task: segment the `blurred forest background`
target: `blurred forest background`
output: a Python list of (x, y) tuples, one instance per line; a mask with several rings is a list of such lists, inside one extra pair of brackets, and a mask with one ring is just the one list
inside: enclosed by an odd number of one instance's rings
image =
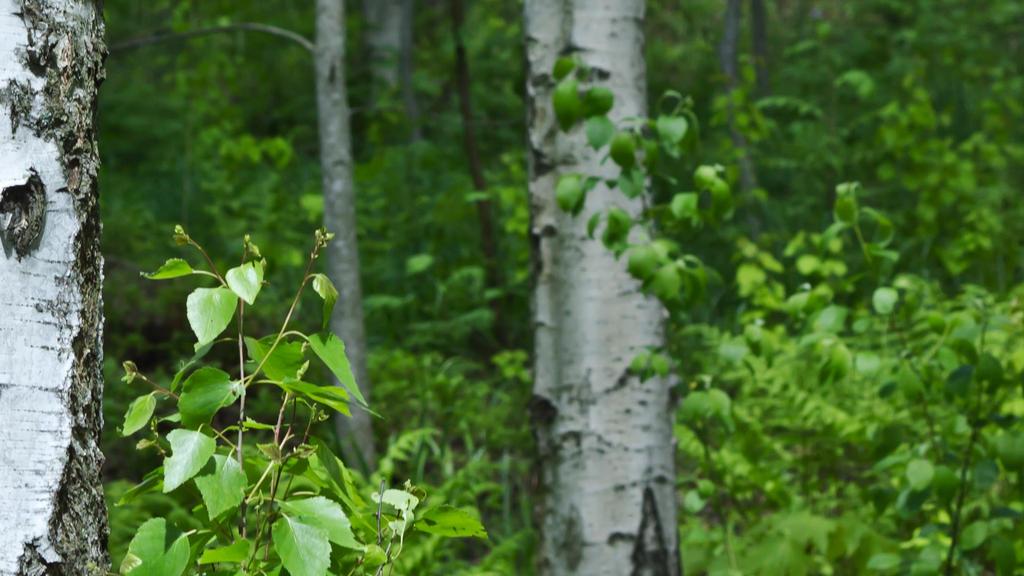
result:
[[(691, 97), (700, 141), (669, 168), (685, 183), (697, 164), (722, 164), (733, 191), (734, 214), (718, 226), (659, 220), (660, 231), (711, 270), (705, 294), (672, 307), (666, 354), (679, 378), (676, 427), (681, 555), (686, 573), (787, 574), (938, 573), (950, 546), (952, 516), (959, 524), (958, 574), (1019, 574), (1024, 555), (1024, 393), (1020, 298), (1024, 276), (1024, 6), (1017, 0), (754, 0), (648, 0), (644, 28), (650, 108), (670, 89)], [(523, 6), (514, 0), (402, 0), (395, 44), (383, 44), (363, 4), (348, 3), (346, 61), (369, 370), (378, 464), (349, 463), (366, 476), (427, 485), (451, 504), (477, 506), (491, 538), (485, 541), (416, 540), (402, 555), (403, 574), (530, 574), (534, 569), (538, 480), (530, 421), (532, 331)], [(160, 514), (187, 530), (192, 514), (167, 496), (152, 492), (116, 507), (119, 498), (160, 460), (156, 452), (139, 452), (118, 431), (129, 403), (142, 390), (120, 382), (120, 362), (132, 358), (146, 373), (169, 376), (194, 343), (182, 309), (188, 286), (140, 280), (173, 250), (167, 234), (178, 223), (226, 262), (238, 260), (244, 233), (259, 244), (273, 271), (263, 311), (285, 308), (301, 275), (311, 233), (324, 220), (313, 62), (309, 51), (289, 39), (234, 26), (260, 22), (314, 38), (314, 3), (288, 0), (107, 0), (109, 55), (99, 110), (106, 312), (105, 479), (111, 507), (111, 549), (116, 567), (141, 521)], [(867, 241), (829, 231), (838, 183), (859, 181), (859, 204), (879, 211)], [(724, 391), (729, 401), (719, 423), (695, 422), (693, 392)], [(957, 367), (977, 365), (976, 387), (987, 381), (985, 408), (958, 398)], [(664, 178), (653, 180), (655, 199), (664, 205), (682, 188)], [(251, 412), (272, 420), (278, 398), (254, 396)], [(300, 322), (316, 325), (320, 306), (312, 300), (299, 308)], [(270, 333), (276, 325), (257, 311), (248, 319), (256, 333)], [(464, 21), (458, 29), (452, 8), (463, 3)]]

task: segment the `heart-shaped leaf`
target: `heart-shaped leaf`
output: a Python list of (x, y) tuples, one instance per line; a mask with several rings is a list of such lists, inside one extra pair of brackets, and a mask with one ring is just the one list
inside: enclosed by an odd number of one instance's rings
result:
[(237, 267), (231, 269), (225, 274), (225, 279), (230, 289), (247, 303), (252, 305), (261, 289), (264, 275), (264, 270), (261, 262), (249, 262)]
[(227, 327), (231, 321), (238, 301), (238, 296), (227, 288), (220, 287), (211, 289), (205, 288), (199, 288), (192, 292), (187, 299), (187, 317), (191, 327), (197, 338), (199, 346), (206, 345), (218, 337)]

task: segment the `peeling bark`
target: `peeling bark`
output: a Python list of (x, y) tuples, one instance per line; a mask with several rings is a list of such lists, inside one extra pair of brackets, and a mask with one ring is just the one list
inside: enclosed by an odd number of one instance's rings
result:
[(102, 258), (99, 251), (98, 158), (94, 128), (95, 104), (105, 53), (101, 13), (93, 0), (0, 0), (0, 85), (4, 86), (0, 111), (0, 223), (4, 228), (0, 258), (0, 576), (99, 575), (106, 572), (106, 515), (99, 473), (103, 460), (98, 444), (101, 429), (102, 361)]
[[(358, 244), (356, 228), (355, 191), (353, 183), (350, 120), (345, 81), (344, 48), (345, 44), (344, 21), (344, 5), (342, 0), (317, 0), (315, 62), (325, 226), (337, 235), (327, 248), (327, 274), (339, 289), (340, 295), (331, 324), (333, 330), (345, 342), (347, 355), (363, 395), (370, 400), (370, 387), (367, 365)], [(349, 419), (339, 414), (335, 421), (344, 454), (349, 463), (361, 463), (369, 469), (375, 468), (376, 459), (371, 418), (365, 411), (356, 408)]]
[(572, 172), (609, 178), (617, 171), (587, 146), (580, 128), (567, 135), (559, 131), (550, 100), (555, 83), (550, 73), (558, 56), (574, 54), (592, 71), (590, 82), (608, 87), (615, 95), (614, 119), (646, 115), (646, 74), (643, 52), (643, 0), (527, 0), (525, 4), (531, 217), (531, 237), (534, 249), (535, 396), (530, 406), (539, 449), (543, 497), (539, 573), (548, 576), (573, 575), (606, 576), (679, 574), (670, 380), (661, 378), (639, 381), (627, 368), (637, 353), (663, 343), (664, 310), (656, 300), (642, 293), (639, 285), (602, 244), (589, 238), (585, 227), (591, 213), (616, 205), (639, 217), (645, 198), (631, 200), (601, 184), (589, 192), (584, 212), (574, 218), (558, 209), (553, 191), (561, 174)]

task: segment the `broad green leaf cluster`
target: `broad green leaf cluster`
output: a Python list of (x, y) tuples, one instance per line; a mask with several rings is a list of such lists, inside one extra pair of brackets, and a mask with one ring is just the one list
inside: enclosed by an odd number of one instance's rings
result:
[[(156, 491), (168, 495), (193, 511), (197, 529), (179, 529), (162, 516), (148, 519), (137, 528), (120, 567), (121, 574), (168, 576), (223, 574), (316, 576), (382, 573), (392, 569), (415, 532), (449, 538), (488, 538), (475, 514), (432, 501), (421, 489), (407, 482), (403, 488), (387, 488), (383, 479), (375, 492), (357, 489), (351, 473), (325, 443), (311, 433), (315, 424), (335, 412), (349, 415), (351, 409), (368, 409), (353, 376), (342, 341), (325, 329), (339, 294), (326, 276), (311, 271), (332, 234), (317, 230), (304, 277), (277, 332), (260, 338), (246, 334), (245, 309), (255, 305), (265, 282), (266, 260), (246, 236), (241, 264), (221, 274), (203, 247), (178, 227), (176, 243), (194, 248), (208, 266), (194, 266), (181, 259), (172, 259), (145, 278), (157, 280), (195, 276), (217, 283), (214, 287), (196, 287), (186, 300), (186, 315), (195, 337), (195, 356), (166, 384), (150, 378), (126, 361), (124, 382), (151, 388), (129, 405), (121, 432), (125, 437), (147, 430), (137, 449), (162, 454), (162, 464), (120, 499), (122, 506)], [(291, 319), (308, 284), (323, 301), (323, 331), (308, 335), (296, 330)], [(245, 415), (245, 398), (264, 387), (280, 398), (276, 422), (259, 422)], [(312, 360), (320, 362), (340, 385), (320, 384), (305, 381)], [(238, 354), (232, 369), (212, 359), (220, 347)]]

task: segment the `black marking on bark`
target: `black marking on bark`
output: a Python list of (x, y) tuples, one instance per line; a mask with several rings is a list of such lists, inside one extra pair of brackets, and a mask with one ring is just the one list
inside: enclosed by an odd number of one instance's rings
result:
[(580, 512), (574, 505), (570, 509), (563, 535), (562, 549), (564, 553), (564, 557), (570, 570), (575, 570), (582, 561), (584, 544), (583, 540), (582, 519)]
[(19, 261), (26, 256), (37, 246), (43, 230), (46, 214), (46, 203), (45, 186), (35, 169), (30, 169), (30, 173), (25, 183), (4, 188), (0, 193), (0, 218), (0, 224), (7, 220), (1, 235), (6, 251), (12, 245)]
[(0, 93), (0, 102), (8, 107), (11, 124), (11, 135), (15, 134), (22, 122), (29, 119), (32, 108), (32, 104), (34, 95), (29, 85), (15, 80), (10, 80)]
[(549, 399), (543, 396), (534, 394), (528, 404), (528, 410), (535, 428), (548, 428), (554, 421), (558, 414), (558, 409)]
[(672, 560), (670, 556), (671, 552), (667, 547), (664, 533), (653, 490), (648, 486), (644, 490), (641, 522), (631, 557), (633, 565), (633, 569), (630, 576), (676, 576), (671, 573)]

